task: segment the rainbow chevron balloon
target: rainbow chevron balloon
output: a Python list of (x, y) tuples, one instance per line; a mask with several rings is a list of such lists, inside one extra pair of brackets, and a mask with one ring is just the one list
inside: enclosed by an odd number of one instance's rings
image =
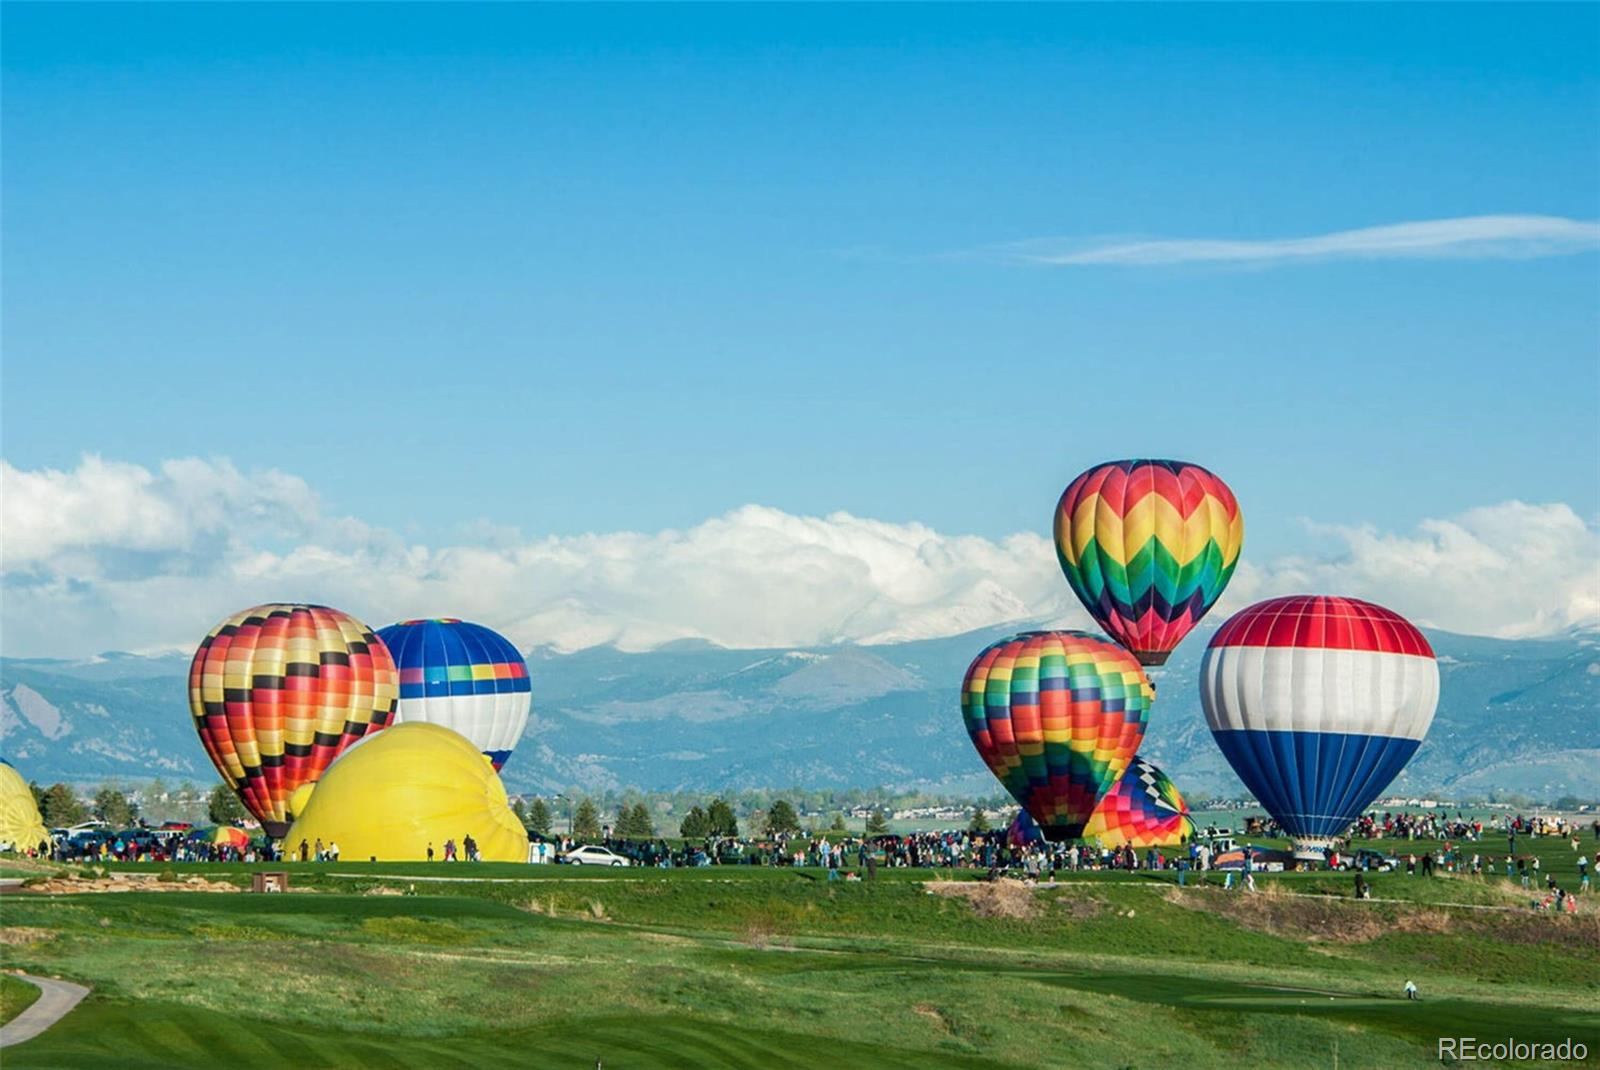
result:
[(1097, 637), (1070, 631), (1026, 632), (990, 645), (971, 664), (962, 685), (962, 713), (973, 744), (992, 772), (1053, 842), (1078, 838), (1101, 796), (1118, 782), (1142, 741), (1154, 691), (1144, 671), (1126, 651)]
[(1063, 492), (1055, 513), (1054, 534), (1058, 560), (1074, 592), (1105, 631), (1148, 666), (1160, 665), (1224, 591), (1238, 561), (1243, 539), (1243, 520), (1233, 493), (1221, 479), (1199, 465), (1169, 460), (1122, 460), (1099, 465), (1079, 475)]
[(1194, 825), (1187, 806), (1175, 785), (1158, 767), (1136, 756), (1115, 787), (1102, 798), (1084, 830), (1084, 839), (1098, 842), (1100, 846), (1110, 848), (1128, 846), (1136, 848), (1181, 846), (1194, 838)]

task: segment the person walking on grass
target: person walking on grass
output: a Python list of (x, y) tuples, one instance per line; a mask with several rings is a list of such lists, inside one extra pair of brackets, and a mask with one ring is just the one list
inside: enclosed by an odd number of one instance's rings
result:
[(434, 848), (431, 841), (427, 843), (426, 852), (426, 860), (430, 863), (434, 861), (435, 857)]
[(463, 838), (462, 845), (467, 861), (472, 862), (479, 862), (478, 849), (476, 842), (469, 833)]
[(1419, 996), (1417, 987), (1414, 982), (1408, 979), (1405, 983), (1403, 991), (1406, 999), (1412, 1001), (1418, 1000)]

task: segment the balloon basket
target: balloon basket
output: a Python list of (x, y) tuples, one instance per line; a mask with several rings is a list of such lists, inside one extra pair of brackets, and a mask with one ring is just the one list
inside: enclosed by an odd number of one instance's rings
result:
[(1296, 861), (1304, 861), (1322, 862), (1326, 860), (1328, 852), (1334, 845), (1336, 841), (1332, 836), (1321, 838), (1294, 838), (1293, 843), (1293, 854)]

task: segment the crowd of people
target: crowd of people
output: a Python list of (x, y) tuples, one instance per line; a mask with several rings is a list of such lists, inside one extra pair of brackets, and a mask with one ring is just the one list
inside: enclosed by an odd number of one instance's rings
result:
[[(699, 841), (616, 837), (608, 826), (601, 839), (607, 848), (641, 866), (666, 868), (729, 865), (823, 868), (831, 879), (858, 879), (886, 868), (980, 870), (990, 877), (1007, 876), (1049, 881), (1067, 873), (1105, 870), (1176, 872), (1179, 881), (1220, 868), (1229, 870), (1225, 885), (1250, 888), (1266, 854), (1249, 844), (1240, 849), (1208, 838), (1167, 848), (1101, 848), (1082, 844), (1016, 843), (1002, 830), (950, 830), (862, 836), (839, 832), (795, 832), (763, 837), (711, 836)], [(1581, 850), (1583, 830), (1600, 846), (1600, 818), (1583, 827), (1563, 817), (1507, 815), (1491, 822), (1443, 811), (1371, 813), (1352, 825), (1343, 850), (1330, 851), (1325, 864), (1331, 869), (1357, 869), (1357, 897), (1370, 892), (1363, 872), (1388, 866), (1409, 876), (1459, 875), (1500, 876), (1534, 894), (1536, 908), (1570, 911), (1591, 886), (1591, 858)], [(29, 853), (64, 862), (254, 862), (265, 861), (338, 862), (341, 856), (337, 843), (276, 844), (260, 835), (238, 843), (216, 842), (186, 829), (134, 829), (81, 838), (59, 837)], [(1558, 836), (1570, 841), (1578, 870), (1575, 887), (1563, 886), (1543, 865), (1538, 853), (1518, 850), (1518, 840)], [(427, 846), (427, 861), (480, 861), (478, 844), (468, 835)], [(1408, 851), (1393, 860), (1380, 851), (1354, 847), (1358, 840), (1435, 841), (1431, 849)], [(539, 858), (557, 860), (582, 844), (565, 835), (544, 841), (535, 836)], [(1489, 831), (1505, 835), (1506, 854), (1490, 853), (1480, 847)], [(1265, 821), (1257, 827), (1268, 836), (1279, 831)]]

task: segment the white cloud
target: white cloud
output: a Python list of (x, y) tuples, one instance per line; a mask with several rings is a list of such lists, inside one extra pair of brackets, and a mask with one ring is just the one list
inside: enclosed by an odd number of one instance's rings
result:
[(1010, 244), (993, 250), (1009, 260), (1051, 266), (1152, 266), (1191, 263), (1246, 263), (1261, 264), (1341, 259), (1522, 259), (1564, 255), (1600, 249), (1600, 222), (1539, 215), (1488, 215), (1392, 224), (1296, 238), (1249, 241), (1215, 239), (1088, 240), (1046, 239)]
[(1313, 524), (1312, 530), (1342, 542), (1343, 552), (1329, 559), (1286, 558), (1260, 565), (1242, 563), (1225, 600), (1236, 608), (1261, 597), (1292, 592), (1341, 593), (1384, 603), (1419, 624), (1457, 632), (1512, 638), (1549, 635), (1569, 628), (1600, 625), (1600, 530), (1563, 503), (1535, 505), (1512, 501), (1468, 510), (1455, 518), (1423, 521), (1413, 534), (1385, 533), (1372, 528)]
[[(456, 614), (499, 627), (525, 648), (545, 643), (569, 650), (604, 642), (639, 650), (679, 638), (704, 638), (733, 648), (936, 637), (1019, 619), (1088, 624), (1061, 578), (1048, 539), (1031, 532), (994, 540), (851, 516), (801, 517), (751, 504), (687, 529), (526, 539), (488, 525), (471, 545), (418, 546), (349, 518), (326, 518), (307, 484), (285, 473), (242, 474), (226, 462), (187, 460), (166, 463), (159, 471), (87, 457), (72, 472), (2, 469), (4, 579), (0, 648), (10, 655), (82, 656), (104, 650), (187, 649), (216, 620), (247, 605), (270, 600), (313, 600), (344, 607), (376, 626), (409, 616)], [(1272, 594), (1313, 589), (1373, 598), (1427, 625), (1482, 634), (1533, 635), (1600, 619), (1600, 533), (1566, 506), (1512, 502), (1426, 523), (1410, 536), (1341, 526), (1321, 529), (1343, 544), (1338, 556), (1257, 562), (1248, 556), (1217, 615)]]

